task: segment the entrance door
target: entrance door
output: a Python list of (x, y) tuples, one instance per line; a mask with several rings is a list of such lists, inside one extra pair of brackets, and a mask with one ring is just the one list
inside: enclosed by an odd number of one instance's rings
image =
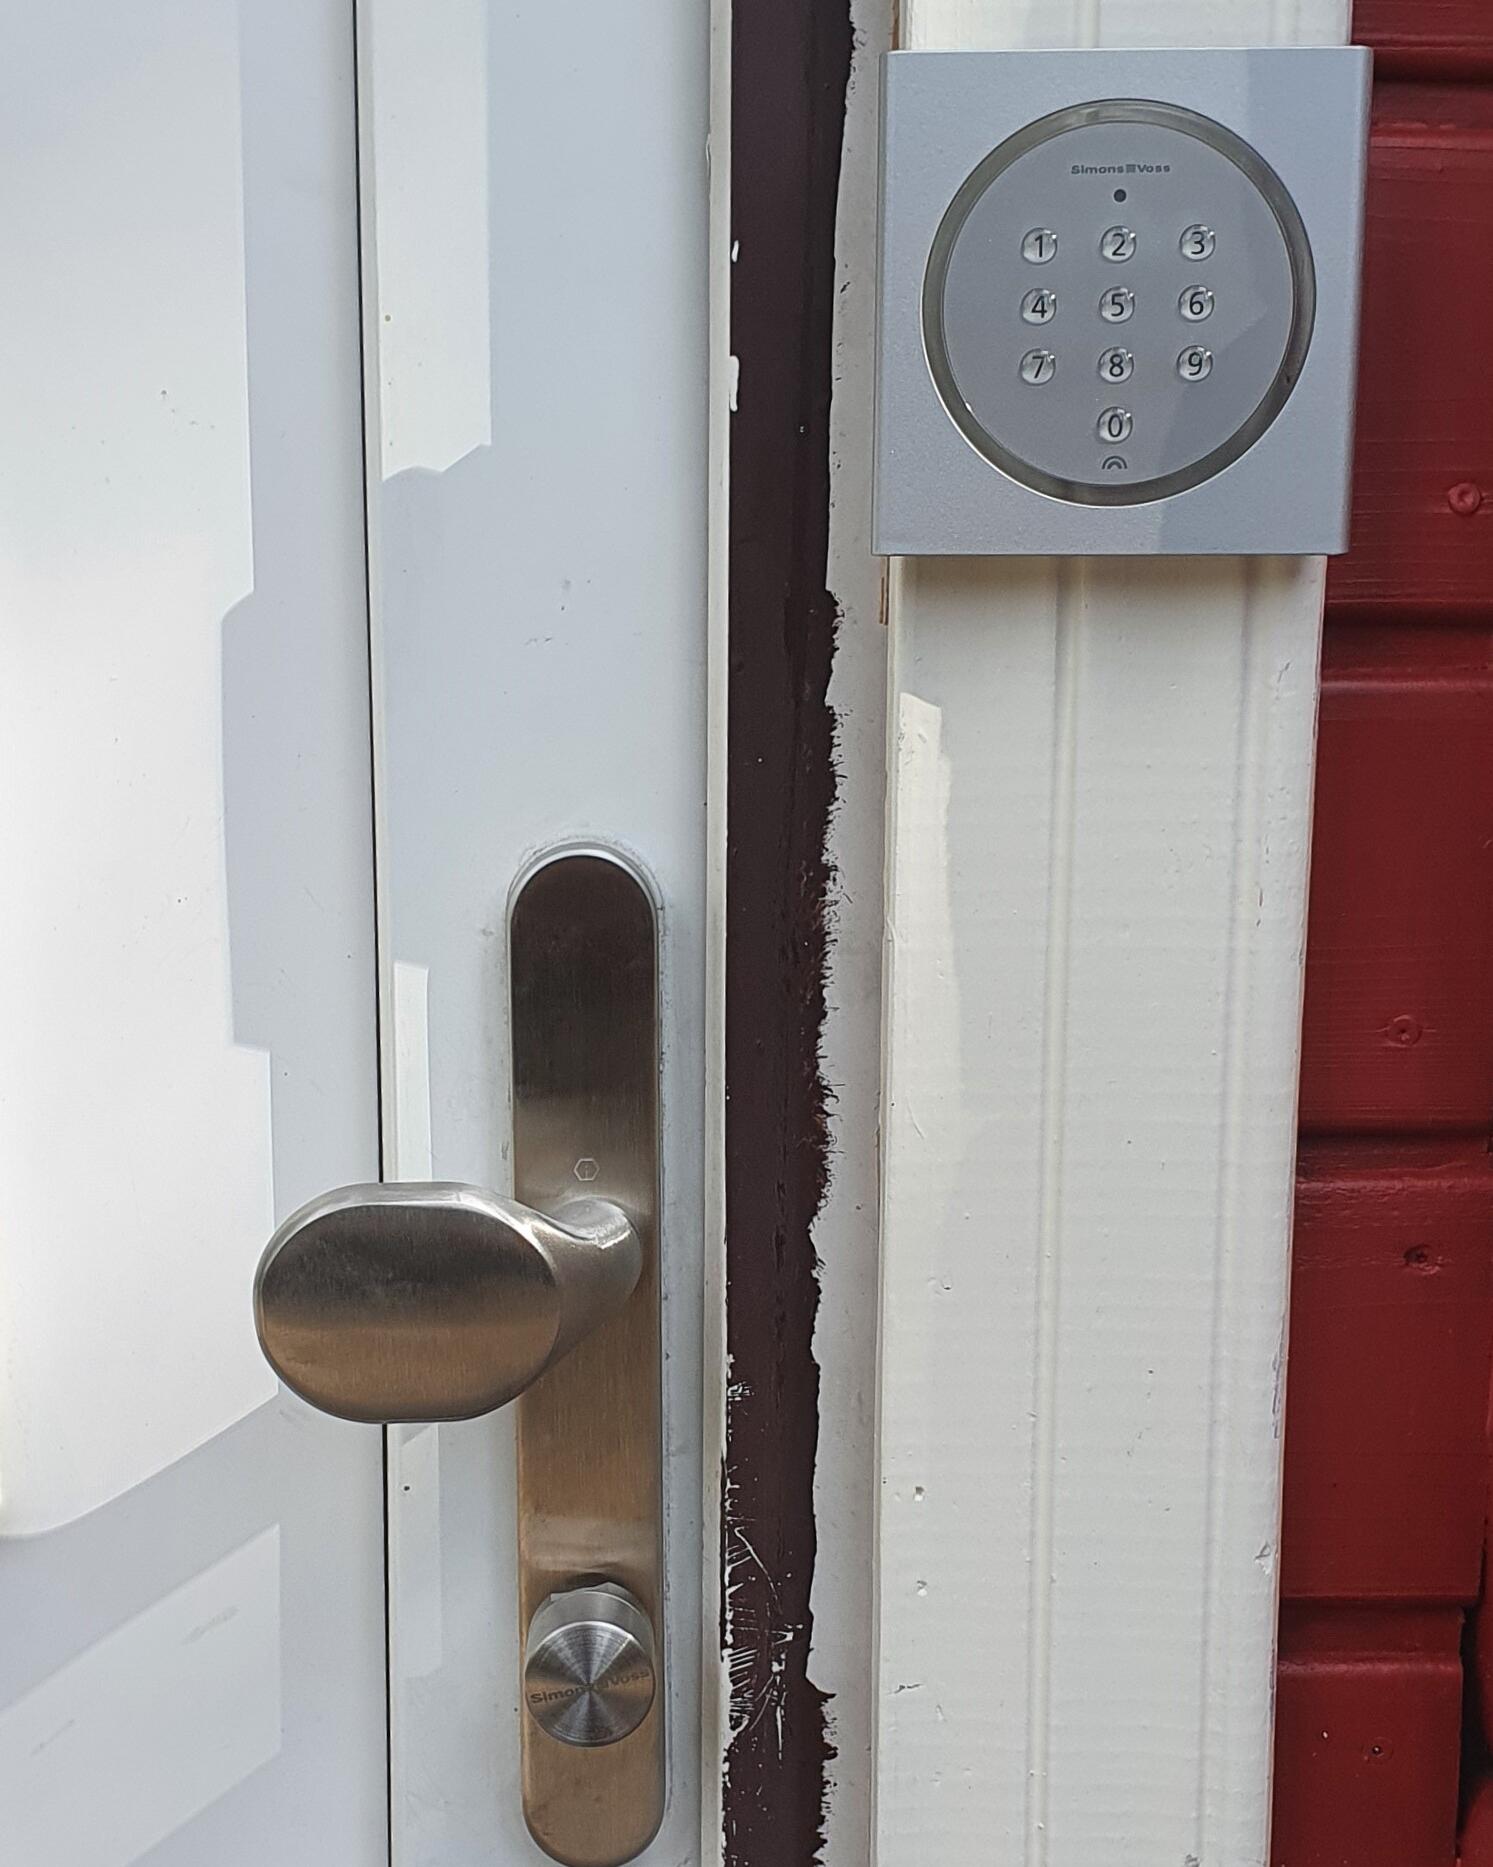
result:
[(599, 850), (642, 877), (657, 933), (663, 1584), (656, 1611), (669, 1796), (650, 1860), (692, 1858), (699, 1828), (705, 862), (707, 15), (685, 0), (633, 15), (539, 4), (496, 10), (480, 0), (65, 0), (47, 9), (7, 4), (0, 157), (5, 247), (4, 605), (0, 721), (6, 807), (0, 1183), (0, 1852), (26, 1867), (511, 1866), (544, 1860), (526, 1828), (520, 1770), (518, 1525), (513, 1410), (458, 1425), (378, 1427), (328, 1417), (276, 1382), (254, 1339), (254, 1267), (277, 1222), (331, 1186), (433, 1177), (513, 1190), (508, 910), (518, 880), (558, 851)]
[[(386, 1177), (471, 1182), (538, 1201), (528, 1159), (514, 1159), (512, 979), (514, 889), (546, 858), (584, 846), (622, 860), (654, 898), (659, 952), (660, 1282), (666, 1465), (660, 1683), (669, 1748), (667, 1810), (649, 1861), (692, 1859), (697, 1841), (701, 1570), (700, 1361), (705, 1086), (707, 9), (684, 0), (649, 9), (378, 0), (359, 14), (375, 727)], [(528, 1836), (520, 1777), (520, 1596), (515, 1429), (524, 1402), (463, 1424), (394, 1426), (389, 1433), (391, 1744), (395, 1858), (403, 1867), (499, 1867), (541, 1859)], [(571, 1149), (570, 1191), (605, 1193), (612, 1163), (582, 1139)], [(597, 1427), (587, 1389), (535, 1473)], [(604, 1031), (582, 1030), (583, 1066), (600, 1069)], [(593, 1549), (576, 1566), (612, 1571)], [(586, 1775), (559, 1793), (588, 1795)]]
[(0, 191), (4, 248), (0, 756), (6, 898), (0, 960), (0, 1629), (0, 1853), (19, 1867), (246, 1867), (269, 1860), (366, 1867), (386, 1854), (382, 1457), (377, 1435), (320, 1419), (279, 1391), (256, 1352), (245, 1293), (273, 1217), (328, 1180), (376, 1173), (378, 1140), (351, 18), (329, 0), (142, 0), (123, 8), (76, 0), (43, 7), (5, 6)]

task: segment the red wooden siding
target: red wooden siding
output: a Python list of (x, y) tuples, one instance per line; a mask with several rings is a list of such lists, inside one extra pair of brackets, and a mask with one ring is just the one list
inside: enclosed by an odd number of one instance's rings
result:
[(1408, 604), (1416, 617), (1478, 613), (1493, 586), (1493, 350), (1488, 340), (1487, 314), (1493, 306), (1493, 85), (1381, 84), (1378, 88), (1372, 160), (1372, 196), (1365, 270), (1365, 365), (1360, 381), (1353, 553), (1333, 566), (1333, 601), (1394, 611)]
[(1490, 1345), (1493, 1335), (1493, 340), (1493, 0), (1357, 0), (1357, 36), (1378, 49), (1353, 552), (1330, 573), (1309, 947), (1287, 1426), (1274, 1867), (1454, 1867), (1493, 1867), (1493, 1773), (1480, 1697), (1493, 1715), (1493, 1620), (1472, 1634), (1484, 1569)]
[(1493, 74), (1493, 15), (1486, 0), (1354, 0), (1355, 39), (1376, 49), (1382, 77), (1423, 72), (1439, 78), (1463, 78)]
[(1297, 1212), (1283, 1590), (1299, 1602), (1454, 1603), (1475, 1599), (1480, 1581), (1484, 1518), (1484, 1430), (1493, 1310), (1490, 1306), (1489, 1236), (1493, 1226), (1493, 1180), (1485, 1148), (1467, 1143), (1373, 1149), (1311, 1142), (1302, 1153)]

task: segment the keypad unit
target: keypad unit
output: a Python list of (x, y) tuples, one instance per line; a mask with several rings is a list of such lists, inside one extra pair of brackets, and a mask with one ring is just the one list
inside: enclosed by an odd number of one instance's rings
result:
[(1236, 461), (1276, 421), (1300, 376), (1314, 330), (1317, 282), (1308, 235), (1288, 191), (1258, 152), (1216, 121), (1174, 104), (1120, 101), (1080, 104), (1030, 124), (992, 151), (957, 192), (934, 238), (923, 289), (923, 333), (929, 368), (944, 406), (971, 445), (995, 467), (1038, 492), (1090, 506), (1142, 504), (1194, 487)]

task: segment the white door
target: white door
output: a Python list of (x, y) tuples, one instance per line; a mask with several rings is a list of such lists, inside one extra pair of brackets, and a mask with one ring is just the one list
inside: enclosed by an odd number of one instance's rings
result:
[(665, 1466), (663, 1647), (669, 1798), (653, 1860), (689, 1858), (699, 1826), (700, 1358), (704, 1070), (707, 14), (682, 0), (637, 17), (588, 6), (583, 57), (571, 8), (464, 0), (62, 0), (46, 9), (8, 0), (0, 65), (0, 236), (4, 243), (0, 775), (9, 894), (0, 967), (0, 1786), (5, 1858), (30, 1867), (249, 1867), (269, 1860), (343, 1867), (502, 1867), (543, 1859), (526, 1831), (519, 1777), (519, 1625), (512, 1415), (384, 1433), (319, 1414), (276, 1383), (253, 1338), (254, 1265), (276, 1222), (327, 1187), (386, 1176), (511, 1185), (505, 913), (514, 882), (544, 853), (582, 843), (616, 852), (648, 877), (659, 918)]

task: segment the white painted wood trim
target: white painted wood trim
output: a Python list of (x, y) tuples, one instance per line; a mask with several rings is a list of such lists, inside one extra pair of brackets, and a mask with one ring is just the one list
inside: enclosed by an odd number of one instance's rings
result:
[[(1323, 566), (1317, 561), (907, 561), (894, 566), (891, 601), (875, 1847), (879, 1867), (1023, 1860), (1031, 1867), (1238, 1867), (1267, 1859), (1283, 1359)], [(1347, 5), (1285, 0), (909, 0), (901, 43), (918, 48), (1336, 42), (1348, 36)]]

